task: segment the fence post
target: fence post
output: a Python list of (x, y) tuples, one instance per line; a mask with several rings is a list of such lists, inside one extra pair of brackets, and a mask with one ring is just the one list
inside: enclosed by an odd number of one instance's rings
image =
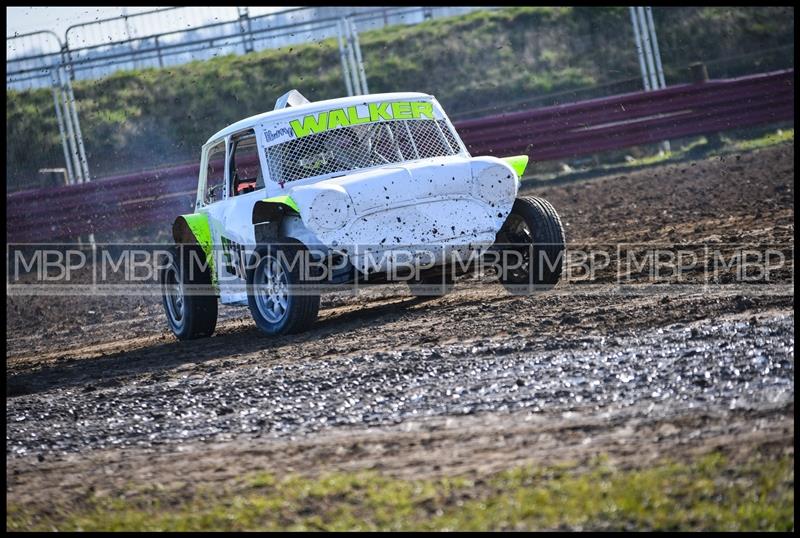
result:
[[(75, 98), (70, 78), (69, 76), (66, 77), (66, 88), (70, 109), (66, 111), (72, 114), (74, 123), (74, 132), (76, 139), (80, 157), (80, 164), (82, 169), (83, 179), (84, 183), (90, 181), (90, 177), (87, 158), (85, 152), (77, 108), (75, 104)], [(68, 71), (72, 71), (71, 66), (64, 66)]]
[(353, 38), (353, 42), (355, 53), (358, 73), (362, 89), (363, 95), (369, 94), (366, 77), (357, 30), (355, 24), (352, 20), (346, 20), (350, 25), (351, 34)]
[(58, 95), (61, 90), (56, 74), (51, 70), (51, 87), (56, 115), (63, 149), (67, 174), (67, 185), (71, 184), (75, 182), (68, 144), (64, 121), (62, 114)]
[(658, 78), (659, 83), (661, 88), (666, 88), (665, 80), (659, 47), (651, 7), (645, 8), (651, 36), (651, 40)]
[(345, 48), (345, 41), (343, 38), (343, 27), (342, 22), (340, 19), (337, 23), (337, 34), (343, 75), (345, 82), (348, 97), (354, 95)]
[(345, 38), (347, 45), (347, 56), (350, 67), (349, 71), (351, 73), (355, 95), (363, 95), (365, 92), (361, 86), (361, 82), (358, 71), (358, 66), (355, 57), (354, 49), (355, 47), (351, 29), (349, 25), (349, 21), (346, 18), (342, 19), (342, 23), (345, 33)]
[(254, 51), (253, 40), (251, 26), (251, 22), (249, 18), (249, 11), (247, 7), (236, 7), (239, 14), (239, 26), (242, 37), (242, 42), (245, 54)]
[(155, 37), (155, 44), (157, 52), (158, 57), (159, 67), (162, 68), (164, 67), (163, 62), (162, 54), (160, 46), (159, 37), (157, 34)]
[(67, 75), (73, 80), (75, 80), (74, 76), (74, 70), (71, 69), (67, 70), (66, 67), (68, 65), (72, 65), (71, 51), (69, 48), (68, 42), (65, 41), (64, 45), (62, 47), (62, 64), (67, 72)]
[(650, 84), (653, 90), (659, 89), (659, 83), (656, 72), (653, 50), (651, 43), (650, 30), (647, 23), (645, 12), (643, 7), (638, 7), (636, 8), (638, 15), (640, 31), (647, 65), (650, 78)]
[(638, 19), (635, 10), (636, 8), (631, 6), (629, 9), (634, 35), (637, 54), (643, 81), (643, 85), (646, 91), (650, 91), (650, 83), (645, 62), (643, 45), (642, 44), (642, 38), (640, 34)]
[(62, 79), (62, 70), (60, 65), (56, 71), (64, 113), (63, 115), (67, 133), (67, 138), (69, 142), (71, 157), (73, 164), (73, 179), (75, 183), (82, 183), (83, 179), (81, 163), (73, 126), (73, 118), (70, 112), (69, 98), (66, 90), (64, 80), (68, 78), (68, 74), (64, 73)]
[[(650, 7), (637, 7), (638, 11), (644, 46), (651, 79), (651, 86), (655, 90), (665, 87), (663, 72), (658, 46), (656, 40), (655, 28)], [(665, 152), (671, 152), (671, 147), (669, 141), (663, 141), (660, 145), (661, 150)]]
[(692, 82), (696, 84), (701, 84), (709, 81), (709, 77), (706, 65), (701, 62), (697, 62), (690, 65), (690, 69), (692, 78)]

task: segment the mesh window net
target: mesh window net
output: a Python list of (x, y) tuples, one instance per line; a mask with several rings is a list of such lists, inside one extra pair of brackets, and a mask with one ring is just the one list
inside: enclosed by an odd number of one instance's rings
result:
[(280, 182), (289, 182), (324, 175), (358, 170), (383, 165), (458, 154), (462, 151), (455, 136), (445, 120), (393, 120), (338, 128), (270, 146), (266, 150), (271, 179)]

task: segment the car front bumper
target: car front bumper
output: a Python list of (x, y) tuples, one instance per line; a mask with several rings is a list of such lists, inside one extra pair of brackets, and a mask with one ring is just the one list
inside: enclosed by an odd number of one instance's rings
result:
[(502, 212), (492, 213), (493, 208), (477, 200), (465, 197), (434, 200), (423, 200), (416, 204), (380, 210), (357, 217), (345, 227), (341, 236), (342, 240), (329, 246), (348, 256), (352, 265), (362, 273), (393, 271), (408, 267), (419, 268), (433, 267), (451, 261), (457, 256), (465, 261), (476, 252), (483, 252), (494, 243), (497, 232), (505, 217)]

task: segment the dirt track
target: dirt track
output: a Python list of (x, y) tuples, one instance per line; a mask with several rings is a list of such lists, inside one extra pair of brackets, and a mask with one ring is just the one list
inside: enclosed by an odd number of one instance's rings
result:
[[(151, 298), (7, 298), (7, 475), (9, 499), (33, 504), (155, 480), (182, 489), (190, 481), (234, 480), (238, 473), (263, 468), (317, 471), (329, 468), (375, 468), (395, 473), (482, 472), (530, 461), (579, 460), (597, 452), (643, 460), (723, 447), (732, 450), (793, 450), (794, 318), (793, 314), (794, 146), (784, 145), (752, 153), (665, 166), (530, 191), (549, 200), (560, 211), (571, 245), (665, 244), (712, 245), (729, 254), (735, 246), (777, 245), (786, 258), (767, 284), (732, 284), (735, 267), (721, 271), (714, 286), (703, 287), (703, 272), (689, 274), (683, 286), (655, 285), (636, 274), (620, 289), (616, 263), (600, 271), (593, 283), (566, 282), (554, 291), (530, 297), (508, 296), (498, 284), (462, 281), (451, 296), (429, 301), (412, 300), (390, 286), (376, 297), (328, 301), (314, 330), (299, 336), (270, 339), (259, 336), (245, 309), (226, 309), (213, 339), (178, 344), (166, 330), (160, 304)], [(43, 484), (62, 484), (62, 489), (42, 489)]]

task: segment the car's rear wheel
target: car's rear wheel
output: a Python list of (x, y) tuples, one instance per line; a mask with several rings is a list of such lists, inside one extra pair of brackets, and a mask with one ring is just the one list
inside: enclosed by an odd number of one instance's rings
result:
[(202, 266), (206, 256), (200, 248), (193, 245), (179, 245), (171, 248), (161, 266), (160, 277), (162, 292), (162, 301), (170, 329), (179, 340), (188, 340), (212, 335), (216, 326), (218, 311), (218, 302), (211, 280), (210, 268)]
[(248, 302), (251, 313), (259, 329), (269, 335), (281, 335), (302, 332), (311, 327), (317, 318), (321, 296), (304, 286), (308, 260), (306, 248), (300, 242), (290, 239), (285, 239), (278, 245), (265, 245), (257, 248), (247, 273), (248, 295)]
[(545, 200), (537, 197), (521, 197), (516, 199), (510, 214), (497, 237), (497, 244), (505, 254), (506, 265), (501, 264), (499, 280), (511, 293), (529, 293), (533, 291), (551, 289), (561, 278), (566, 245), (564, 230), (559, 216), (551, 204)]

